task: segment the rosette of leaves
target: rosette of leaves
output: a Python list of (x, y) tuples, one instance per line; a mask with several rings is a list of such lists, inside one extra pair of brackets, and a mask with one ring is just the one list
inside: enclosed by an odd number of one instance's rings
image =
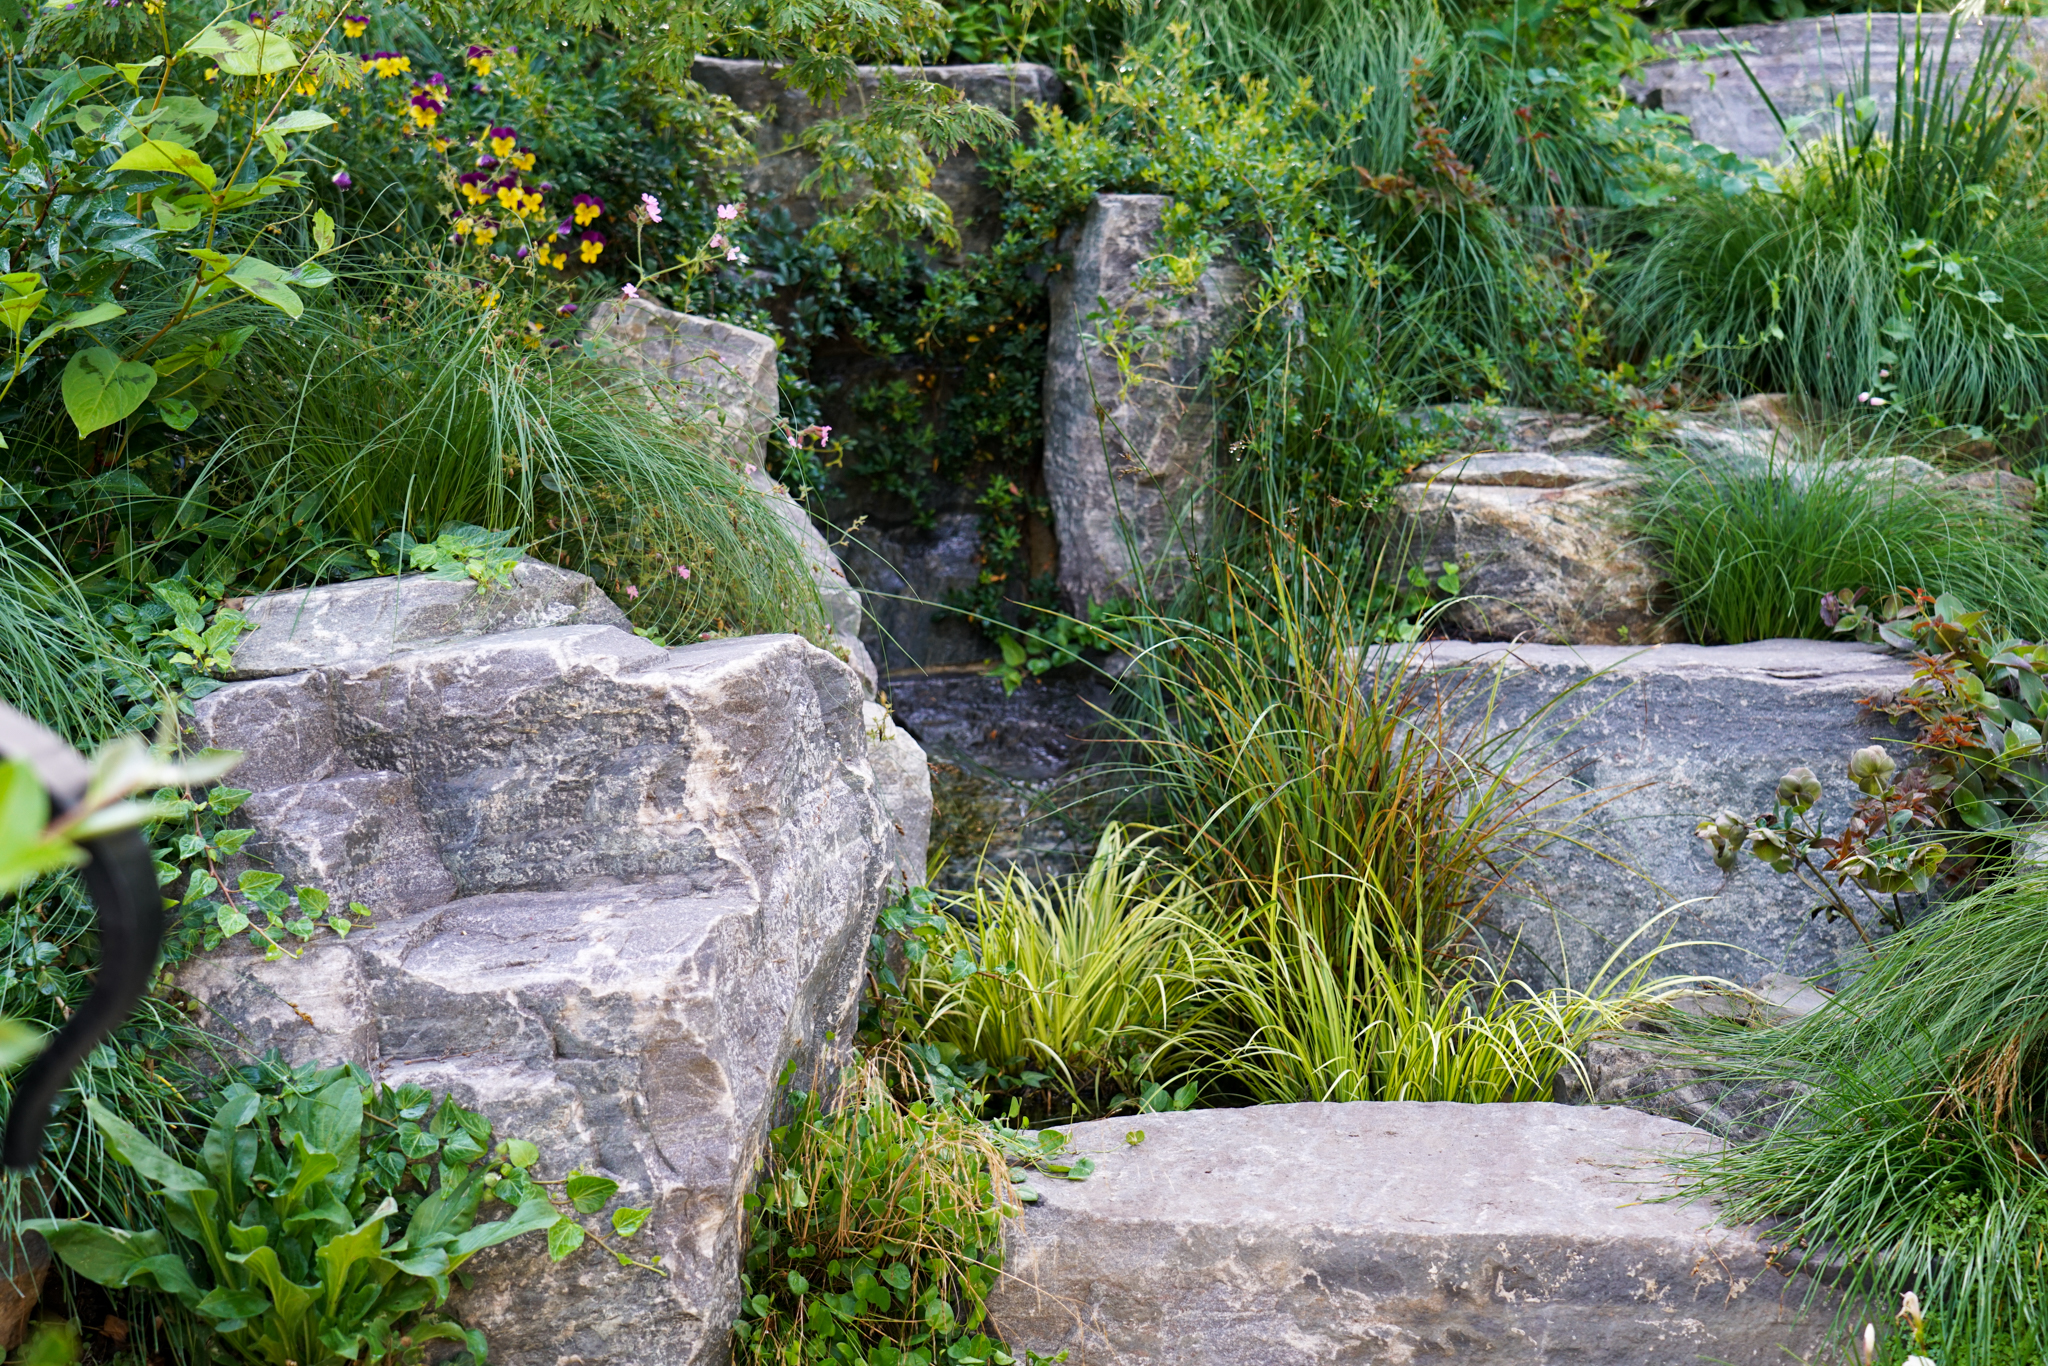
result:
[(526, 1198), (502, 1221), (478, 1222), (491, 1188), (484, 1165), (490, 1130), (482, 1117), (446, 1099), (437, 1109), (420, 1089), (374, 1091), (350, 1068), (301, 1075), (274, 1097), (240, 1081), (226, 1087), (201, 1144), (197, 1168), (178, 1161), (95, 1100), (86, 1103), (106, 1150), (140, 1176), (151, 1190), (146, 1226), (131, 1229), (66, 1218), (27, 1221), (74, 1273), (105, 1286), (150, 1288), (174, 1298), (213, 1328), (226, 1355), (261, 1366), (337, 1366), (343, 1362), (422, 1363), (431, 1343), (449, 1343), (476, 1366), (486, 1360), (483, 1336), (437, 1313), (457, 1269), (482, 1250), (555, 1224), (558, 1212), (546, 1198)]

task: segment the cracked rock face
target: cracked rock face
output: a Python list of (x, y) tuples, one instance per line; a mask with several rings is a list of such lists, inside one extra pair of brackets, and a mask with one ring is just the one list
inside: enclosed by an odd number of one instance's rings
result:
[[(190, 964), (178, 978), (226, 1033), (297, 1060), (353, 1061), (384, 1081), (450, 1091), (491, 1118), (498, 1134), (534, 1140), (550, 1179), (576, 1165), (618, 1179), (624, 1203), (654, 1207), (640, 1250), (660, 1253), (670, 1279), (620, 1267), (592, 1247), (557, 1267), (534, 1238), (491, 1251), (454, 1307), (510, 1366), (669, 1366), (724, 1360), (738, 1292), (742, 1196), (751, 1183), (786, 1070), (825, 1067), (848, 1032), (873, 915), (909, 867), (922, 870), (930, 790), (914, 740), (864, 711), (862, 682), (847, 665), (794, 636), (754, 637), (665, 650), (614, 625), (583, 622), (467, 634), (437, 626), (414, 645), (388, 631), (372, 647), (338, 629), (361, 586), (341, 585), (253, 605), (263, 626), (244, 642), (249, 674), (288, 646), (300, 670), (232, 684), (200, 701), (194, 721), (201, 743), (245, 749), (252, 853), (292, 879), (371, 906), (372, 927), (311, 943), (300, 961), (269, 962), (237, 945)], [(459, 623), (504, 610), (455, 597), (441, 606)], [(277, 640), (291, 619), (324, 621), (323, 636)]]
[(1382, 1363), (1474, 1359), (1527, 1366), (1635, 1366), (1713, 1360), (1749, 1366), (1804, 1358), (1830, 1343), (1831, 1301), (1801, 1314), (1807, 1284), (1776, 1271), (1756, 1230), (1719, 1224), (1711, 1206), (1658, 1200), (1675, 1189), (1660, 1155), (1713, 1140), (1684, 1124), (1620, 1108), (1394, 1102), (1284, 1105), (1142, 1116), (1143, 1142), (1126, 1141), (1139, 1120), (1112, 1119), (1075, 1126), (1071, 1147), (1099, 1163), (1087, 1181), (1034, 1178), (1042, 1198), (1006, 1230), (1007, 1269), (990, 1311), (1013, 1350), (1068, 1351), (1091, 1366), (1297, 1366), (1336, 1361)]
[(1059, 543), (1058, 576), (1061, 591), (1076, 606), (1130, 592), (1143, 581), (1159, 592), (1176, 579), (1204, 523), (1203, 493), (1213, 473), (1213, 409), (1202, 387), (1205, 363), (1240, 318), (1247, 277), (1240, 266), (1220, 258), (1206, 267), (1189, 290), (1142, 277), (1140, 266), (1156, 254), (1163, 216), (1171, 198), (1157, 195), (1097, 195), (1073, 245), (1071, 270), (1053, 277), (1045, 391), (1045, 475)]

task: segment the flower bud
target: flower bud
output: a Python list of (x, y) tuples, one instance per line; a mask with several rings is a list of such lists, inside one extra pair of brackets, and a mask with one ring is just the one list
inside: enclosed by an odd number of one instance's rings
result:
[(1776, 801), (1779, 806), (1789, 808), (1795, 812), (1805, 812), (1821, 798), (1821, 783), (1810, 768), (1802, 766), (1786, 772), (1779, 780), (1776, 791)]
[(1732, 870), (1748, 832), (1745, 823), (1731, 812), (1723, 810), (1712, 817), (1701, 820), (1697, 827), (1697, 836), (1706, 842), (1715, 864), (1725, 872)]
[(1880, 795), (1898, 766), (1881, 745), (1872, 745), (1855, 751), (1849, 762), (1849, 776), (1858, 789), (1869, 795)]

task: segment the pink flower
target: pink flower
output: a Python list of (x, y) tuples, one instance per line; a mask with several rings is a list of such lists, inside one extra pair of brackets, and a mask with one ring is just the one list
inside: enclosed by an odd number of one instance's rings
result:
[(625, 594), (631, 599), (637, 599), (639, 592), (638, 587), (632, 584), (627, 584), (624, 588)]
[(737, 219), (741, 212), (741, 206), (737, 204), (721, 204), (716, 207), (716, 217), (721, 220), (730, 221)]
[(675, 568), (676, 573), (682, 580), (688, 580), (691, 576), (691, 572), (689, 568), (678, 564)]
[(830, 425), (820, 425), (816, 428), (821, 446), (829, 443), (830, 435), (832, 428)]
[(650, 222), (658, 224), (662, 221), (662, 212), (660, 202), (655, 196), (643, 192), (640, 197), (642, 206)]
[(722, 233), (715, 233), (708, 239), (707, 247), (712, 250), (722, 250), (728, 245), (727, 240)]
[(632, 284), (627, 284), (622, 287), (622, 293), (625, 298), (630, 299), (637, 299), (639, 296), (639, 292), (636, 286)]
[(751, 463), (744, 464), (744, 471), (746, 475), (750, 476), (756, 472), (757, 467)]

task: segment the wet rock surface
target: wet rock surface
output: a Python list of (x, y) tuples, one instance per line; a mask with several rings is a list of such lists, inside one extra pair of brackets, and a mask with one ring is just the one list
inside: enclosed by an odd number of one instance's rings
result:
[(1759, 1365), (1804, 1357), (1830, 1341), (1831, 1302), (1800, 1313), (1806, 1286), (1771, 1266), (1767, 1241), (1752, 1229), (1719, 1223), (1711, 1205), (1661, 1200), (1675, 1188), (1663, 1157), (1715, 1141), (1689, 1125), (1620, 1108), (1394, 1102), (1263, 1106), (1100, 1121), (1075, 1126), (1070, 1147), (1098, 1163), (1088, 1180), (1033, 1179), (1043, 1199), (1008, 1226), (1006, 1273), (991, 1303), (992, 1317), (1014, 1349), (1066, 1350), (1096, 1366), (1279, 1366), (1335, 1361), (1390, 1363), (1435, 1359), (1615, 1366), (1712, 1361)]

